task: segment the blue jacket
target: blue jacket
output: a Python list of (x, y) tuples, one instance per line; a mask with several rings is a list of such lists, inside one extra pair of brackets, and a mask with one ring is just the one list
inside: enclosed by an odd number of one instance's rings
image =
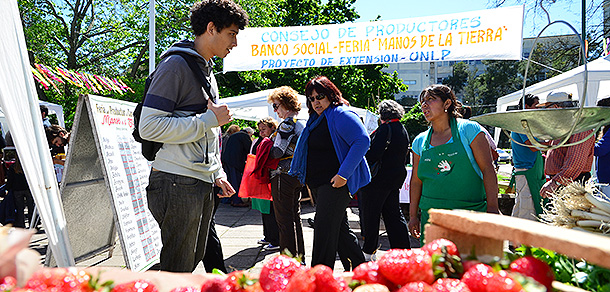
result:
[(339, 175), (347, 179), (347, 184), (350, 192), (353, 194), (359, 189), (369, 183), (371, 179), (369, 168), (367, 163), (365, 157), (370, 145), (370, 139), (359, 116), (345, 106), (331, 106), (325, 110), (325, 113), (332, 142), (341, 165), (338, 172)]
[(597, 175), (599, 183), (610, 183), (610, 131), (608, 131), (595, 145), (594, 151), (594, 155), (597, 156)]
[[(349, 191), (353, 194), (360, 188), (368, 184), (371, 179), (370, 172), (365, 157), (365, 155), (369, 147), (370, 139), (359, 117), (345, 106), (330, 106), (323, 113), (326, 117), (327, 122), (332, 142), (338, 159), (340, 163), (338, 174), (347, 179), (347, 184)], [(299, 139), (295, 151), (290, 172), (289, 174), (296, 176), (303, 183), (306, 175), (307, 145), (307, 141), (312, 127), (316, 127), (319, 122), (317, 113), (314, 113), (310, 115), (307, 125)]]

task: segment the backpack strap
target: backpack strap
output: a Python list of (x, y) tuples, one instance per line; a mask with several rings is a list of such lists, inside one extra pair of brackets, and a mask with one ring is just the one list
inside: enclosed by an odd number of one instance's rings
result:
[(176, 52), (171, 54), (180, 55), (187, 63), (189, 67), (196, 77), (199, 82), (202, 86), (206, 92), (209, 98), (211, 98), (213, 102), (216, 102), (216, 98), (211, 93), (211, 85), (205, 77), (202, 71), (197, 62), (192, 55), (184, 52)]
[[(137, 142), (142, 143), (142, 153), (145, 158), (150, 161), (154, 161), (156, 154), (164, 144), (162, 143), (142, 139), (139, 133), (139, 120), (144, 102), (146, 98), (146, 93), (143, 98), (142, 102), (138, 103), (133, 113), (134, 119), (134, 128), (132, 135)], [(184, 59), (195, 76), (206, 92), (208, 97), (212, 99), (214, 103), (216, 99), (211, 93), (211, 85), (205, 77), (195, 58), (190, 54), (183, 52), (173, 52), (168, 55), (179, 55)], [(145, 88), (144, 92), (147, 93), (155, 72), (153, 71), (151, 75), (147, 77), (145, 84)], [(204, 102), (205, 106), (201, 109), (196, 111), (195, 114), (205, 113), (207, 110), (208, 99), (206, 98)], [(205, 163), (209, 163), (208, 152), (208, 146), (206, 142)]]

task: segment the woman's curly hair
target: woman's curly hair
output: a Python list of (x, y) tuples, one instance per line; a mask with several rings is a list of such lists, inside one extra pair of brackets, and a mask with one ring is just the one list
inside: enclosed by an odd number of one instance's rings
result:
[(270, 117), (266, 117), (264, 118), (259, 120), (257, 124), (258, 125), (262, 124), (271, 129), (274, 131), (277, 129), (278, 123), (274, 118)]
[(301, 104), (298, 99), (298, 92), (292, 88), (288, 86), (282, 86), (273, 91), (268, 97), (268, 102), (271, 103), (278, 102), (287, 110), (295, 112), (299, 112), (302, 108)]

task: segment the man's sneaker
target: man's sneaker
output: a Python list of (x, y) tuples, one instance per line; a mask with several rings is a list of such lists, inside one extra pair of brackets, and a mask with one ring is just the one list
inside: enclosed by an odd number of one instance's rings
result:
[(275, 246), (271, 244), (269, 244), (264, 247), (263, 248), (264, 251), (279, 251), (280, 247), (279, 246)]
[(264, 239), (259, 239), (261, 240), (258, 240), (257, 244), (262, 245), (268, 245), (271, 243), (269, 242)]

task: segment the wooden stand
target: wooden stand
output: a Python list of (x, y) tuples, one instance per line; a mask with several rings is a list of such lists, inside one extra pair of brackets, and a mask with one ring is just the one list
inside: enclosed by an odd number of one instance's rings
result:
[[(429, 212), (430, 216), (429, 223), (425, 228), (425, 239), (429, 241), (439, 238), (445, 238), (454, 242), (460, 251), (468, 253), (474, 245), (477, 254), (481, 255), (485, 254), (502, 257), (504, 244), (506, 240), (526, 245), (549, 249), (575, 259), (583, 259), (590, 263), (606, 268), (610, 268), (610, 237), (596, 234), (553, 226), (533, 221), (507, 216), (469, 211), (459, 210), (446, 210), (434, 209)], [(561, 291), (583, 291), (570, 286), (559, 288), (562, 284), (556, 282), (553, 286)]]

